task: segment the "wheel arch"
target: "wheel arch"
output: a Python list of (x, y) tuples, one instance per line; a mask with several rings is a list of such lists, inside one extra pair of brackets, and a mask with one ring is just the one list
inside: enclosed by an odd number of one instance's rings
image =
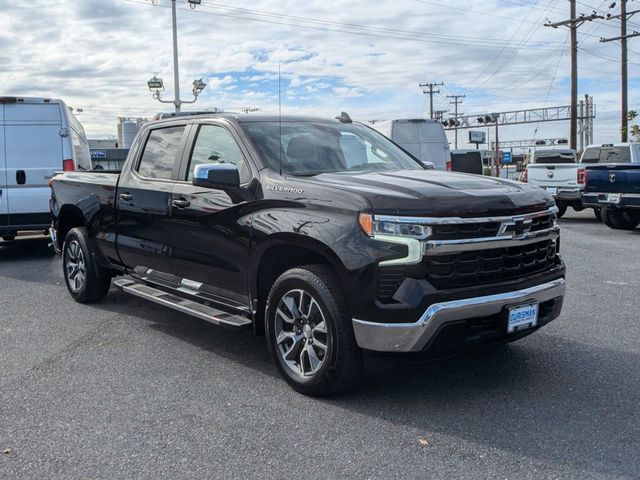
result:
[(86, 227), (87, 225), (85, 218), (81, 210), (77, 207), (73, 205), (64, 205), (60, 210), (56, 219), (55, 224), (58, 246), (61, 250), (66, 236), (71, 229), (77, 227)]
[(272, 235), (268, 242), (262, 242), (254, 252), (251, 264), (256, 266), (251, 272), (250, 284), (252, 295), (252, 301), (256, 311), (254, 322), (254, 330), (256, 334), (264, 334), (264, 314), (267, 296), (271, 287), (277, 278), (287, 270), (304, 265), (317, 264), (326, 265), (332, 269), (342, 286), (346, 282), (347, 270), (342, 262), (329, 246), (317, 240), (305, 236), (294, 234)]

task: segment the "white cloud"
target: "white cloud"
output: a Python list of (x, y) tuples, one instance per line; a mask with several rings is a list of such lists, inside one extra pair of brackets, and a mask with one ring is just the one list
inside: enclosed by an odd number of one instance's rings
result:
[[(417, 84), (427, 81), (445, 81), (434, 101), (436, 109), (450, 109), (446, 94), (467, 93), (460, 110), (469, 114), (543, 106), (548, 93), (547, 105), (568, 104), (569, 54), (560, 55), (567, 31), (542, 27), (547, 16), (553, 20), (566, 18), (565, 4), (458, 0), (364, 2), (353, 0), (260, 0), (213, 3), (203, 0), (203, 5), (192, 11), (181, 0), (178, 15), (182, 93), (188, 99), (193, 78), (204, 78), (209, 84), (196, 105), (200, 107), (251, 105), (268, 111), (277, 107), (278, 70), (280, 66), (283, 87), (290, 84), (291, 92), (283, 91), (286, 112), (333, 116), (344, 107), (358, 119), (424, 115), (427, 104)], [(91, 136), (114, 133), (117, 115), (151, 115), (167, 107), (152, 100), (145, 81), (155, 73), (165, 78), (165, 98), (171, 98), (173, 89), (170, 1), (159, 0), (160, 6), (124, 0), (72, 0), (19, 2), (0, 0), (0, 55), (2, 94), (63, 97), (71, 105), (85, 109), (81, 119)], [(618, 47), (615, 42), (600, 44), (598, 37), (615, 33), (615, 21), (582, 26), (579, 37), (580, 94), (593, 93), (597, 106), (596, 141), (610, 141), (618, 138), (616, 116), (619, 102)], [(640, 107), (640, 56), (636, 50), (629, 55), (630, 108)], [(533, 137), (536, 125), (503, 128), (501, 139)], [(568, 123), (540, 124), (536, 136), (568, 135)], [(313, 19), (301, 21), (275, 16), (233, 12), (233, 6)], [(344, 32), (356, 30), (343, 24), (367, 25), (356, 35)]]

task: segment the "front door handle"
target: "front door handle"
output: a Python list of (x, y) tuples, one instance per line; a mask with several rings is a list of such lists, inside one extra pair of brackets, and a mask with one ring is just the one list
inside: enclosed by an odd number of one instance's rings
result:
[(119, 199), (123, 201), (130, 201), (133, 199), (133, 195), (129, 193), (122, 193), (119, 195)]
[(176, 199), (172, 201), (172, 206), (176, 208), (182, 209), (186, 208), (190, 206), (190, 201), (186, 199)]

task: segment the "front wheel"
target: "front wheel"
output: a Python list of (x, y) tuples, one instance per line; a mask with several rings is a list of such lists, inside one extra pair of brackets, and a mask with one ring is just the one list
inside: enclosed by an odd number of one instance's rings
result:
[(356, 383), (362, 368), (361, 353), (356, 344), (351, 322), (346, 310), (345, 302), (336, 278), (331, 269), (322, 265), (311, 265), (287, 270), (277, 279), (270, 291), (266, 308), (266, 335), (270, 353), (280, 373), (294, 389), (304, 394), (320, 396), (346, 390)]
[(68, 289), (74, 300), (80, 303), (87, 303), (96, 302), (105, 297), (109, 290), (112, 276), (109, 270), (100, 267), (93, 259), (85, 228), (73, 228), (68, 233), (65, 239), (63, 249), (63, 265), (65, 281)]

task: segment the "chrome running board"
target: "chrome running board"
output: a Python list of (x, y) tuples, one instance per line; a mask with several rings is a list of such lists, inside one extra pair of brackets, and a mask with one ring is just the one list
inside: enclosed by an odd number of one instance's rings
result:
[(114, 281), (114, 285), (122, 289), (123, 292), (145, 299), (172, 309), (209, 322), (217, 325), (238, 328), (246, 328), (250, 327), (252, 323), (250, 319), (242, 316), (236, 315), (178, 296), (136, 281), (130, 278), (123, 278)]

